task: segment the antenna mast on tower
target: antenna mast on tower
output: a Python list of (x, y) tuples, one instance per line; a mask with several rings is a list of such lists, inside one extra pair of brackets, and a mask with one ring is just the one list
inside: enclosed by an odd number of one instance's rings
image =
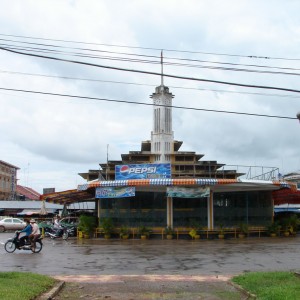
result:
[(165, 85), (164, 84), (163, 79), (163, 50), (161, 50), (161, 86)]

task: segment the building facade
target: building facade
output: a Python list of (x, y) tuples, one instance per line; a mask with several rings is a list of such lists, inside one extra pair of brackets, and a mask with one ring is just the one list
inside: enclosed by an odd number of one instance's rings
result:
[(17, 178), (17, 170), (19, 170), (19, 168), (13, 165), (8, 163), (1, 160), (0, 161), (0, 200), (15, 200), (16, 198)]

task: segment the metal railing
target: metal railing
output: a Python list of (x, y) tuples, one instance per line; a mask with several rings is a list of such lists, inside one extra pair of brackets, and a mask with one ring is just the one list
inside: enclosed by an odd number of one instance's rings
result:
[(241, 178), (252, 180), (268, 180), (266, 181), (275, 180), (279, 180), (281, 176), (279, 172), (279, 168), (275, 167), (261, 166), (255, 166), (235, 165), (224, 165), (221, 169), (217, 170), (220, 172), (224, 171), (224, 175), (227, 170), (233, 170), (239, 173), (244, 174), (238, 177)]
[(182, 176), (201, 177), (202, 174), (206, 178), (220, 178), (223, 174), (223, 178), (228, 178), (228, 175), (240, 174), (237, 178), (252, 180), (264, 180), (269, 181), (274, 180), (278, 180), (282, 179), (279, 172), (279, 168), (275, 167), (257, 166), (235, 165), (225, 165), (215, 170), (215, 164), (210, 169), (210, 165), (208, 163), (208, 169), (204, 170), (189, 170), (191, 169), (185, 170), (184, 168), (177, 170), (173, 171), (172, 175), (173, 174), (178, 176)]

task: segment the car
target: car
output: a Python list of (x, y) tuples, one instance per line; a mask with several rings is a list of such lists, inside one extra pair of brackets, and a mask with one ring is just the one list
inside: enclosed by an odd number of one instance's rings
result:
[(16, 218), (15, 218), (8, 217), (1, 220), (0, 221), (0, 232), (3, 232), (7, 230), (20, 230), (24, 229), (27, 224), (23, 220)]

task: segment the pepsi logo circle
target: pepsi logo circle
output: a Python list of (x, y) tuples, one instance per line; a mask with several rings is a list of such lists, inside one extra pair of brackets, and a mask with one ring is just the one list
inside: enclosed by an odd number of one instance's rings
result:
[(128, 173), (129, 171), (129, 166), (125, 165), (124, 165), (120, 168), (120, 173), (124, 174), (122, 173)]

